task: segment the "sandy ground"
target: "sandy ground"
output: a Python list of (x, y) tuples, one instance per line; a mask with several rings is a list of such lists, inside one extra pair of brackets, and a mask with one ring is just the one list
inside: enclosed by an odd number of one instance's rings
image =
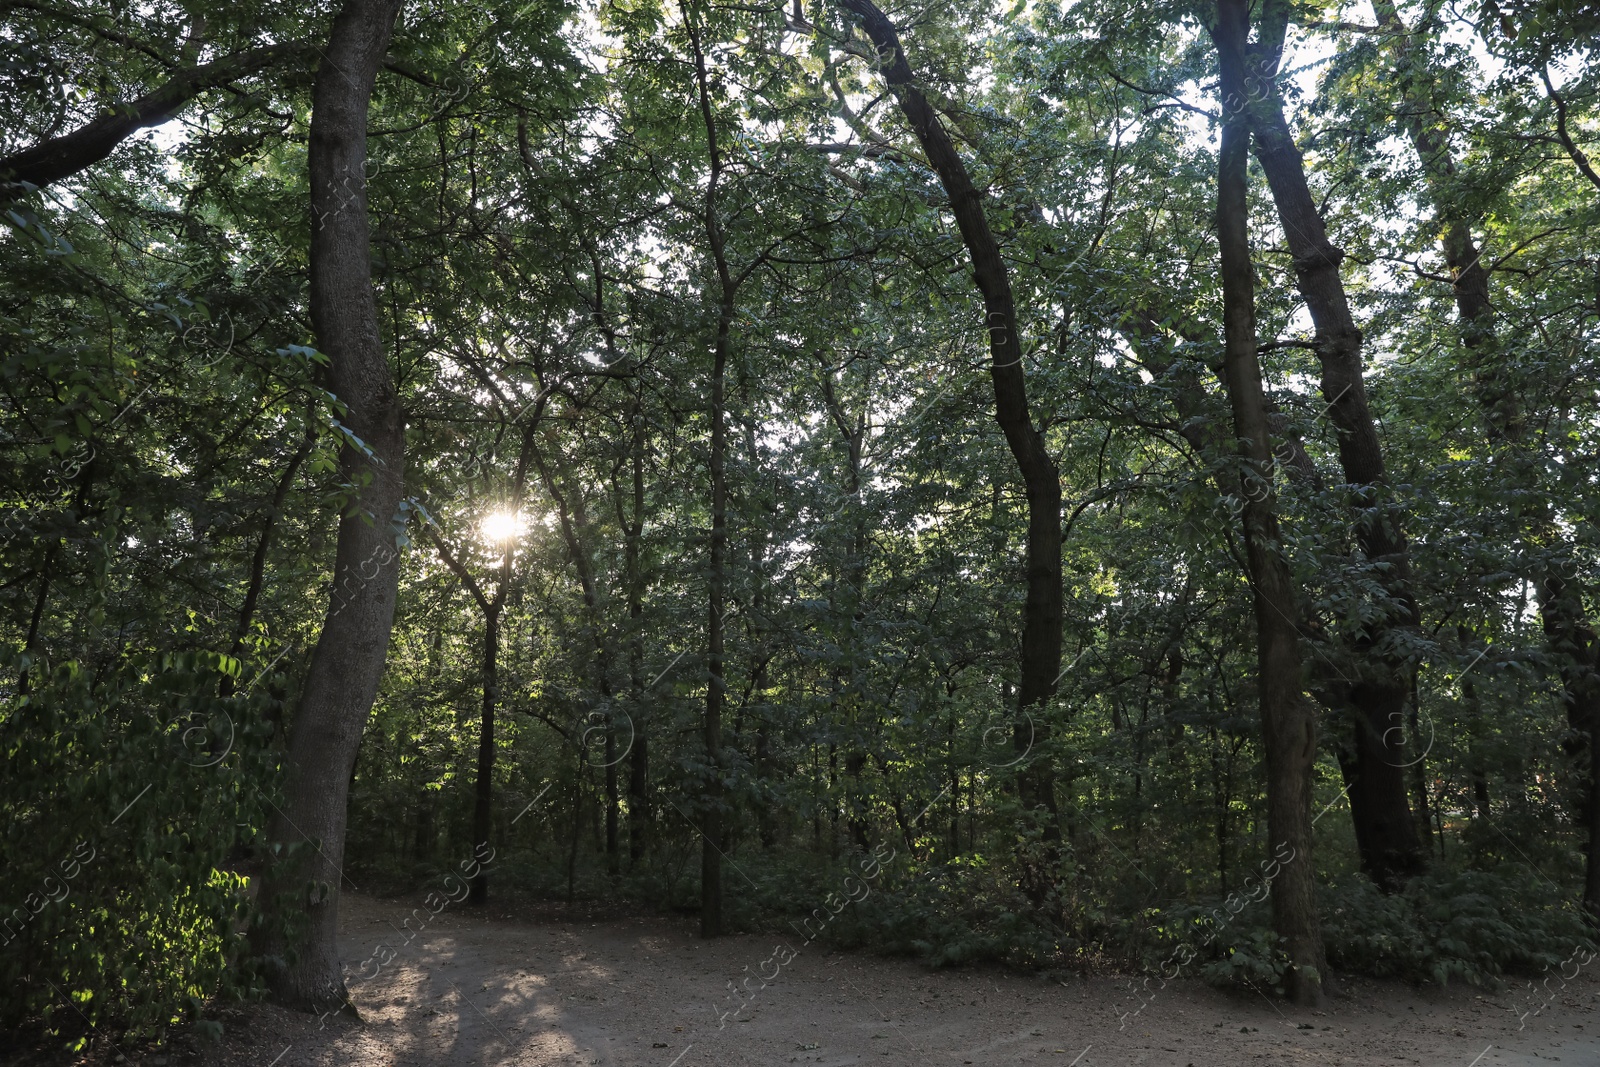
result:
[[(1523, 983), (1493, 995), (1466, 988), (1426, 991), (1389, 983), (1356, 982), (1325, 1011), (1303, 1011), (1259, 996), (1226, 994), (1183, 978), (1142, 998), (1123, 979), (1099, 978), (1053, 982), (992, 968), (931, 972), (912, 962), (805, 947), (791, 959), (774, 947), (781, 938), (742, 936), (701, 943), (688, 925), (659, 919), (530, 922), (451, 906), (432, 918), (408, 943), (402, 928), (411, 906), (356, 896), (345, 898), (342, 942), (353, 978), (381, 944), (396, 952), (387, 966), (368, 963), (350, 989), (366, 1025), (258, 1007), (228, 1014), (225, 1041), (203, 1053), (208, 1065), (409, 1067), (413, 1065), (688, 1067), (785, 1064), (931, 1067), (936, 1064), (1194, 1067), (1237, 1065), (1422, 1065), (1426, 1067), (1518, 1067), (1555, 1062), (1600, 1066), (1600, 985), (1589, 972), (1537, 994)], [(746, 980), (754, 994), (741, 1012), (727, 985)], [(1546, 1005), (1520, 1028), (1518, 1016)]]

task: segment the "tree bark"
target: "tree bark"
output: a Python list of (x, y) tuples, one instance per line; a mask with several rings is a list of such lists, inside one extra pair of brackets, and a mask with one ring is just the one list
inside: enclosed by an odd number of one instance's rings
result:
[(1284, 116), (1282, 96), (1274, 85), (1289, 14), (1284, 0), (1271, 0), (1265, 5), (1257, 44), (1246, 47), (1247, 69), (1238, 89), (1254, 135), (1255, 153), (1267, 177), (1292, 257), (1298, 284), (1313, 321), (1323, 397), (1337, 434), (1337, 446), (1357, 541), (1387, 599), (1385, 620), (1368, 626), (1355, 640), (1359, 671), (1348, 688), (1352, 744), (1340, 763), (1345, 774), (1362, 869), (1383, 888), (1394, 889), (1426, 868), (1426, 856), (1412, 817), (1404, 771), (1404, 716), (1413, 665), (1403, 651), (1403, 632), (1416, 628), (1421, 618), (1410, 585), (1409, 548), (1395, 508), (1391, 502), (1383, 452), (1364, 389), (1361, 332), (1355, 323), (1338, 269), (1344, 253), (1332, 245), (1306, 180), (1303, 161)]
[[(1246, 42), (1249, 30), (1248, 0), (1219, 0), (1217, 26), (1212, 30), (1220, 61), (1224, 122), (1219, 162), (1217, 223), (1224, 305), (1224, 370), (1235, 431), (1245, 463), (1243, 527), (1258, 635), (1258, 684), (1267, 770), (1269, 838), (1281, 867), (1270, 888), (1274, 923), (1290, 958), (1289, 991), (1295, 1001), (1308, 1005), (1320, 1002), (1325, 964), (1316, 899), (1310, 809), (1316, 745), (1315, 717), (1303, 690), (1292, 580), (1279, 538), (1273, 482), (1273, 456), (1259, 362), (1254, 311), (1254, 272), (1248, 238), (1247, 165), (1250, 131), (1243, 105)], [(1293, 850), (1285, 860), (1278, 853), (1283, 847)]]
[(1015, 742), (1024, 753), (1037, 749), (1018, 774), (1018, 795), (1024, 807), (1042, 819), (1048, 857), (1053, 857), (1061, 837), (1053, 768), (1046, 745), (1050, 731), (1044, 712), (1060, 678), (1063, 625), (1061, 491), (1059, 471), (1041, 433), (1032, 423), (1026, 387), (1021, 339), (1009, 273), (984, 211), (984, 194), (975, 188), (961, 157), (917, 82), (892, 22), (869, 0), (841, 0), (841, 7), (857, 16), (878, 54), (880, 70), (943, 187), (973, 267), (974, 277), (985, 307), (997, 420), (1022, 477), (1027, 504), (1026, 581)]
[[(283, 1004), (312, 1009), (348, 1003), (337, 952), (337, 915), (350, 781), (364, 726), (384, 670), (398, 586), (397, 516), (403, 492), (404, 428), (401, 407), (383, 347), (372, 280), (364, 171), (370, 98), (400, 5), (399, 0), (350, 0), (335, 19), (314, 87), (308, 161), (311, 200), (310, 311), (318, 347), (329, 356), (329, 386), (345, 407), (343, 422), (371, 453), (347, 443), (339, 454), (342, 480), (363, 486), (339, 523), (334, 573), (336, 582), (288, 740), (282, 810), (267, 831), (269, 846), (283, 861), (268, 874), (258, 898), (275, 918), (303, 921), (292, 945), (279, 940), (274, 922), (263, 925), (265, 951), (275, 962), (267, 977), (272, 996)], [(281, 850), (301, 844), (288, 858)]]

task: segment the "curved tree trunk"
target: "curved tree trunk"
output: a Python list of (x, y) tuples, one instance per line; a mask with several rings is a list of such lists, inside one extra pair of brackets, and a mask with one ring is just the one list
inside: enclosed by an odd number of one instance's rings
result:
[(1258, 686), (1267, 767), (1269, 836), (1280, 870), (1270, 885), (1274, 923), (1290, 957), (1289, 992), (1298, 1003), (1320, 1002), (1325, 964), (1316, 900), (1310, 810), (1316, 743), (1316, 719), (1302, 689), (1293, 581), (1279, 539), (1273, 483), (1273, 454), (1259, 363), (1253, 301), (1255, 276), (1248, 243), (1247, 165), (1250, 133), (1243, 107), (1245, 48), (1249, 25), (1248, 0), (1220, 0), (1214, 37), (1221, 65), (1221, 90), (1225, 117), (1219, 162), (1217, 223), (1224, 305), (1224, 369), (1236, 435), (1245, 461), (1243, 526), (1258, 635)]
[[(879, 55), (880, 69), (950, 200), (950, 208), (967, 249), (986, 312), (997, 419), (1023, 480), (1027, 504), (1026, 587), (1021, 645), (1016, 744), (1022, 754), (1032, 753), (1019, 775), (1017, 792), (1025, 808), (1042, 816), (1049, 868), (1060, 839), (1053, 764), (1040, 748), (1050, 735), (1043, 709), (1055, 692), (1060, 673), (1063, 627), (1061, 489), (1058, 468), (1030, 416), (1020, 333), (1009, 274), (984, 212), (984, 196), (973, 185), (964, 163), (916, 80), (892, 22), (869, 0), (841, 0), (841, 6), (857, 16)], [(1041, 903), (1040, 886), (1031, 893)]]
[(381, 340), (372, 280), (364, 171), (369, 103), (377, 70), (387, 50), (400, 0), (350, 0), (335, 19), (314, 88), (308, 162), (311, 194), (310, 310), (318, 346), (329, 358), (329, 385), (345, 406), (343, 422), (371, 451), (371, 456), (347, 443), (339, 455), (342, 480), (364, 485), (340, 521), (335, 564), (335, 586), (288, 739), (283, 806), (266, 838), (272, 850), (299, 846), (267, 876), (259, 898), (275, 919), (302, 919), (297, 938), (287, 944), (275, 938), (270, 920), (263, 928), (264, 950), (279, 961), (267, 977), (274, 998), (287, 1005), (316, 1009), (347, 1002), (335, 940), (349, 787), (363, 729), (385, 667), (398, 585), (397, 516), (403, 491), (404, 429), (400, 404)]

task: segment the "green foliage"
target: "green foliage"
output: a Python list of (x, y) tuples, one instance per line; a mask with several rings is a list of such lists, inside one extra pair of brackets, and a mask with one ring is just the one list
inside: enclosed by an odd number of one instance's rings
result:
[(135, 1039), (162, 1034), (213, 995), (244, 997), (256, 992), (249, 969), (240, 967), (248, 905), (245, 878), (230, 866), (265, 812), (258, 785), (267, 773), (272, 700), (262, 693), (217, 697), (218, 682), (238, 673), (238, 661), (211, 652), (137, 655), (97, 674), (72, 661), (32, 669), (33, 688), (0, 710), (0, 744), (8, 769), (0, 793), (8, 861), (0, 875), (5, 951), (0, 957), (0, 978), (21, 995), (7, 996), (2, 1026), (16, 1026), (38, 1014), (52, 1033), (81, 1043), (89, 1029), (104, 1027)]
[[(1411, 881), (1401, 893), (1382, 894), (1369, 879), (1357, 876), (1326, 887), (1321, 897), (1322, 931), (1329, 962), (1336, 971), (1443, 985), (1455, 980), (1498, 990), (1512, 978), (1541, 975), (1594, 948), (1593, 932), (1564, 894), (1533, 870), (1508, 864), (1492, 871), (1442, 870)], [(1279, 988), (1287, 965), (1264, 902), (1251, 902), (1230, 917), (1226, 902), (1173, 907), (1160, 914), (1142, 958), (1146, 973), (1170, 976), (1188, 972), (1220, 986)]]
[[(937, 5), (900, 18), (920, 76), (981, 188), (1022, 315), (1031, 416), (1060, 467), (1064, 492), (1064, 656), (1054, 698), (1020, 726), (1015, 713), (1024, 509), (994, 405), (968, 262), (938, 185), (837, 6), (737, 6), (626, 0), (407, 4), (370, 121), (369, 216), (383, 336), (407, 416), (408, 545), (386, 675), (354, 769), (346, 861), (358, 884), (406, 893), (469, 857), (485, 689), (495, 725), (491, 894), (687, 913), (696, 907), (703, 816), (721, 813), (733, 925), (793, 933), (881, 842), (898, 856), (819, 936), (950, 965), (994, 959), (1043, 968), (1150, 966), (1191, 949), (1190, 974), (1275, 988), (1284, 971), (1264, 903), (1213, 903), (1269, 845), (1252, 601), (1238, 525), (1240, 475), (1218, 374), (1212, 47), (1190, 8), (1148, 3)], [(322, 622), (341, 594), (331, 570), (340, 447), (353, 447), (308, 315), (305, 164), (313, 48), (195, 100), (172, 122), (51, 189), (6, 192), (0, 250), (0, 736), (0, 906), (28, 910), (0, 958), (5, 1023), (155, 1035), (211, 997), (257, 992), (239, 884), (281, 778), (276, 755)], [(1314, 805), (1325, 938), (1335, 968), (1420, 980), (1489, 983), (1564, 959), (1587, 936), (1567, 904), (1583, 882), (1581, 728), (1561, 699), (1600, 646), (1551, 642), (1543, 613), (1553, 575), (1581, 634), (1594, 632), (1600, 576), (1596, 189), (1555, 131), (1593, 145), (1597, 69), (1573, 4), (1529, 0), (1474, 12), (1412, 4), (1404, 62), (1388, 36), (1300, 25), (1281, 82), (1362, 332), (1389, 477), (1361, 520), (1404, 527), (1420, 625), (1407, 627), (1383, 580), (1396, 564), (1360, 552), (1296, 277), (1259, 174), (1251, 187), (1263, 371), (1278, 435), (1303, 447), (1305, 466), (1276, 476), (1310, 697), (1324, 703)], [(280, 4), (155, 3), (107, 10), (65, 0), (4, 13), (5, 154), (84, 125), (192, 63), (265, 42), (324, 41), (330, 16)], [(1373, 633), (1416, 674), (1405, 739), (1409, 790), (1452, 864), (1387, 897), (1361, 879), (1338, 758), (1356, 737), (1336, 690), (1369, 675)], [(716, 138), (721, 254), (739, 280), (730, 323), (724, 758), (706, 758), (709, 348), (723, 309), (705, 211)], [(1496, 334), (1468, 345), (1439, 237), (1462, 218), (1490, 266)], [(1053, 768), (1060, 846), (1016, 800), (1020, 768)], [(1455, 157), (1447, 176), (1427, 173), (1403, 126), (1421, 104)], [(1486, 391), (1521, 413), (1517, 440), (1486, 433)], [(483, 660), (492, 597), (500, 642), (492, 681)], [(709, 68), (704, 110), (693, 72), (691, 25)], [(488, 538), (484, 520), (516, 510), (512, 536)]]
[(1442, 872), (1413, 881), (1402, 893), (1385, 896), (1364, 880), (1354, 880), (1330, 890), (1323, 902), (1324, 928), (1331, 963), (1353, 971), (1444, 984), (1454, 980), (1495, 988), (1504, 976), (1534, 974), (1558, 965), (1578, 949), (1593, 950), (1593, 932), (1563, 893), (1536, 871), (1509, 864), (1493, 871)]

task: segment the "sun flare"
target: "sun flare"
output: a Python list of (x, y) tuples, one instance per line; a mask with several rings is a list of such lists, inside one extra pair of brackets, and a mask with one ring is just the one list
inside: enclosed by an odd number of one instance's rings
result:
[(501, 544), (515, 539), (526, 531), (527, 524), (524, 518), (519, 514), (507, 511), (495, 511), (484, 517), (480, 526), (483, 539), (494, 544)]

